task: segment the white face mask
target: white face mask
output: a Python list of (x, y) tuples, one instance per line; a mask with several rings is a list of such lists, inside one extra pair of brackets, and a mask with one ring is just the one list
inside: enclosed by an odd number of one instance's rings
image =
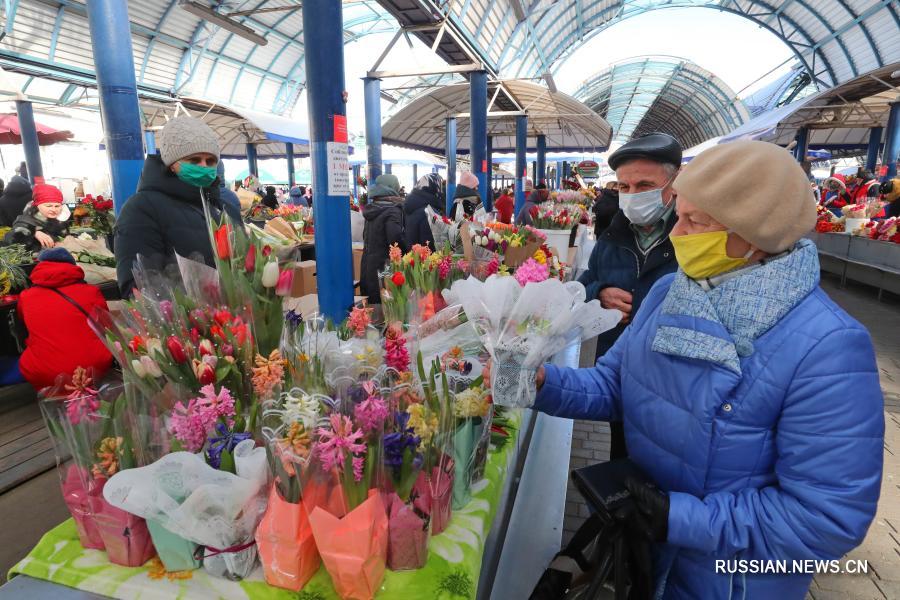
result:
[(667, 208), (663, 203), (662, 190), (670, 184), (671, 180), (660, 188), (632, 194), (619, 193), (619, 203), (625, 215), (633, 224), (641, 226), (654, 224), (662, 218)]

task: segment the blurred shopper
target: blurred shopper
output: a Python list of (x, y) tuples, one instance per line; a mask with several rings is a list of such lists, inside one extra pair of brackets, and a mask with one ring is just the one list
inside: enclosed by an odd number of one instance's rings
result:
[(32, 193), (33, 201), (25, 206), (21, 215), (16, 218), (11, 229), (4, 238), (4, 244), (19, 244), (23, 245), (32, 252), (37, 252), (43, 249), (52, 248), (68, 234), (70, 212), (64, 203), (62, 192), (57, 188), (51, 185), (39, 183), (35, 185)]
[(219, 161), (217, 168), (217, 173), (219, 188), (219, 193), (223, 208), (232, 220), (239, 223), (242, 221), (241, 208), (240, 201), (237, 194), (227, 187), (225, 177), (225, 169), (223, 161)]
[(32, 201), (32, 189), (29, 182), (15, 175), (6, 186), (0, 198), (0, 226), (11, 227), (16, 218), (22, 214), (27, 204)]
[(549, 191), (544, 183), (540, 183), (531, 192), (527, 197), (526, 201), (516, 217), (515, 221), (516, 225), (532, 225), (534, 216), (536, 215), (540, 205), (549, 200), (550, 196)]
[(882, 199), (886, 204), (884, 209), (885, 213), (885, 217), (889, 218), (894, 217), (900, 217), (900, 176), (886, 181), (880, 185), (880, 191), (882, 195)]
[(70, 253), (63, 248), (54, 248), (42, 252), (30, 276), (32, 286), (20, 293), (17, 310), (28, 332), (24, 351), (19, 361), (19, 369), (24, 379), (37, 390), (54, 385), (61, 374), (64, 380), (70, 380), (75, 369), (80, 366), (94, 373), (97, 381), (112, 366), (112, 356), (88, 324), (88, 319), (94, 317), (96, 311), (105, 311), (108, 305), (97, 287), (84, 283), (84, 273)]
[[(589, 268), (578, 279), (586, 288), (588, 300), (599, 299), (604, 308), (621, 310), (623, 318), (618, 326), (597, 337), (596, 357), (600, 357), (608, 351), (623, 332), (656, 281), (677, 269), (674, 252), (668, 236), (675, 223), (675, 195), (671, 185), (681, 163), (682, 149), (677, 140), (667, 134), (657, 133), (627, 142), (607, 159), (617, 176), (619, 212), (615, 213), (609, 225), (600, 235), (589, 259)], [(628, 456), (622, 423), (614, 418), (611, 423), (611, 459)]]
[(438, 173), (428, 173), (418, 180), (412, 192), (406, 196), (403, 205), (403, 209), (405, 216), (405, 243), (408, 248), (415, 244), (426, 245), (436, 250), (433, 236), (426, 212), (426, 208), (430, 206), (438, 215), (443, 215), (445, 211), (445, 198), (443, 190), (444, 181)]
[(265, 190), (265, 194), (261, 202), (265, 206), (273, 210), (277, 209), (279, 207), (279, 203), (276, 194), (276, 188), (273, 186), (266, 186)]
[[(816, 245), (802, 237), (815, 226), (816, 211), (808, 181), (791, 153), (775, 145), (756, 141), (740, 141), (711, 147), (688, 163), (676, 181), (678, 223), (670, 233), (680, 269), (654, 285), (629, 328), (592, 369), (569, 369), (546, 365), (537, 372), (538, 393), (534, 408), (555, 416), (597, 420), (623, 419), (631, 457), (650, 480), (630, 476), (624, 484), (636, 504), (632, 516), (633, 534), (655, 542), (656, 599), (730, 598), (803, 600), (812, 580), (812, 573), (716, 573), (716, 564), (737, 559), (798, 561), (813, 559), (839, 559), (863, 541), (877, 508), (882, 472), (884, 424), (883, 400), (873, 346), (868, 331), (828, 298), (819, 285), (820, 270)], [(751, 186), (762, 172), (769, 183)]]
[(169, 121), (160, 132), (159, 155), (149, 155), (145, 161), (137, 192), (127, 200), (115, 224), (115, 249), (119, 287), (123, 297), (130, 297), (134, 286), (133, 269), (139, 254), (149, 268), (161, 270), (174, 261), (174, 254), (197, 259), (211, 266), (215, 264), (203, 209), (202, 196), (208, 198), (214, 218), (219, 219), (224, 208), (216, 181), (220, 150), (215, 133), (201, 120), (189, 117), (178, 117)]
[(289, 201), (291, 205), (303, 207), (309, 207), (308, 202), (305, 196), (305, 191), (306, 191), (304, 186), (294, 186), (289, 193)]
[(461, 173), (457, 186), (456, 186), (450, 218), (456, 221), (460, 221), (464, 218), (472, 218), (476, 210), (482, 206), (481, 199), (478, 192), (479, 184), (477, 177), (469, 171)]
[(512, 195), (512, 190), (506, 188), (494, 202), (494, 208), (497, 212), (497, 216), (499, 221), (506, 224), (511, 224), (514, 210), (514, 199)]
[(400, 184), (398, 178), (392, 174), (382, 174), (376, 178), (374, 185), (369, 187), (369, 204), (362, 208), (362, 213), (365, 220), (363, 239), (364, 246), (361, 261), (361, 278), (360, 287), (362, 295), (367, 296), (369, 304), (381, 304), (378, 272), (384, 270), (387, 261), (390, 247), (395, 243), (405, 250), (404, 225), (404, 214), (399, 193)]
[(602, 233), (609, 227), (614, 217), (619, 211), (619, 191), (613, 186), (608, 186), (598, 191), (596, 199), (592, 208), (594, 215), (594, 229), (595, 237), (599, 238)]

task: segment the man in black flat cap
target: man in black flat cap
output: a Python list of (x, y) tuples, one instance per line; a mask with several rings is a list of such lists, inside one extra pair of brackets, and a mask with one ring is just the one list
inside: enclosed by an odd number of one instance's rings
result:
[[(620, 208), (609, 226), (599, 237), (589, 260), (589, 269), (578, 278), (585, 287), (588, 301), (598, 297), (604, 308), (619, 309), (625, 316), (617, 327), (598, 336), (597, 359), (609, 350), (621, 334), (655, 282), (663, 276), (676, 271), (677, 267), (673, 248), (668, 236), (676, 220), (674, 194), (671, 185), (681, 165), (682, 149), (677, 140), (668, 134), (655, 133), (628, 142), (609, 156), (608, 163), (616, 173)], [(612, 438), (611, 459), (627, 456), (622, 422), (611, 422)]]

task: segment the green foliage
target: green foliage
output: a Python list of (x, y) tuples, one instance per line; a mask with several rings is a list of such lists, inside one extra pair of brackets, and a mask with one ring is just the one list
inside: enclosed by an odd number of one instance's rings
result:
[(446, 593), (451, 597), (471, 598), (474, 594), (472, 580), (466, 572), (461, 570), (456, 570), (442, 578), (437, 591), (437, 597), (443, 597)]

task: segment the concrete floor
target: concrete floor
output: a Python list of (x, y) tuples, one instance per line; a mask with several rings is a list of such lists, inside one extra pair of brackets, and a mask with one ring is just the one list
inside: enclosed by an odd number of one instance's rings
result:
[[(850, 553), (847, 558), (868, 560), (870, 572), (866, 575), (829, 575), (816, 577), (807, 597), (816, 600), (900, 600), (900, 377), (900, 298), (886, 293), (882, 302), (877, 301), (877, 289), (850, 283), (842, 290), (834, 276), (823, 275), (822, 286), (834, 301), (868, 328), (875, 346), (885, 404), (885, 447), (882, 489), (878, 512), (862, 545)], [(575, 421), (569, 470), (608, 460), (610, 437), (608, 424), (588, 421)], [(588, 515), (587, 505), (569, 480), (563, 540), (564, 546)], [(587, 346), (582, 349), (582, 366), (589, 366), (585, 356), (593, 356), (593, 349)]]

